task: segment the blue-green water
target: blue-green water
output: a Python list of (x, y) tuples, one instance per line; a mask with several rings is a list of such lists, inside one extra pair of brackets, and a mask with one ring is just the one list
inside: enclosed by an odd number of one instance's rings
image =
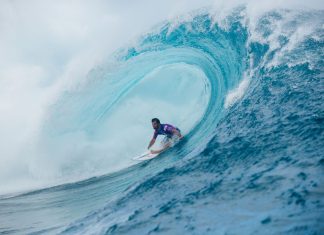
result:
[[(48, 111), (48, 117), (43, 124), (40, 141), (43, 153), (50, 150), (55, 158), (53, 176), (58, 171), (66, 177), (77, 178), (79, 174), (88, 179), (0, 199), (0, 232), (5, 234), (48, 233), (81, 234), (322, 234), (324, 230), (323, 185), (324, 157), (324, 83), (323, 79), (324, 25), (323, 11), (303, 11), (279, 10), (267, 12), (251, 26), (244, 7), (233, 10), (224, 24), (214, 22), (208, 13), (197, 13), (189, 20), (175, 25), (169, 22), (163, 23), (152, 32), (144, 35), (135, 47), (123, 48), (115, 53), (115, 59), (94, 68), (88, 75), (87, 82), (75, 90), (63, 93)], [(149, 139), (144, 134), (152, 135), (152, 130), (140, 131), (150, 125), (152, 115), (161, 117), (162, 121), (174, 123), (185, 132), (185, 139), (175, 147), (155, 159), (134, 165), (130, 158), (145, 149)], [(130, 151), (118, 145), (124, 141), (130, 141)], [(104, 174), (112, 170), (116, 166), (114, 173)]]

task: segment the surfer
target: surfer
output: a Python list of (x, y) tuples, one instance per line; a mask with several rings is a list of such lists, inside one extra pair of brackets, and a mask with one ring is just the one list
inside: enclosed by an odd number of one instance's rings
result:
[(172, 140), (174, 136), (176, 136), (180, 139), (184, 138), (183, 137), (181, 134), (181, 132), (178, 128), (173, 126), (169, 124), (161, 124), (159, 119), (157, 118), (153, 118), (152, 121), (152, 126), (155, 131), (153, 137), (150, 142), (148, 148), (149, 149), (152, 147), (155, 142), (158, 135), (164, 135), (166, 136), (162, 142), (163, 146), (162, 149), (158, 150), (151, 150), (152, 155), (153, 154), (157, 154), (165, 150), (170, 147), (172, 142), (170, 141)]

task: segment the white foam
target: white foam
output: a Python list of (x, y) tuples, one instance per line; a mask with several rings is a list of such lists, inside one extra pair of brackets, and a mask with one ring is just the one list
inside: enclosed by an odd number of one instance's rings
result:
[(230, 107), (235, 103), (242, 98), (249, 85), (250, 81), (251, 80), (247, 77), (245, 77), (235, 89), (229, 91), (225, 99), (224, 106), (226, 109)]

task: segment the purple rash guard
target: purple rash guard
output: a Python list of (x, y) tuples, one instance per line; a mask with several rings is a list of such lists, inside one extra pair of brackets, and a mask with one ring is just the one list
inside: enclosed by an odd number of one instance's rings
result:
[(177, 128), (169, 124), (160, 124), (160, 128), (154, 132), (153, 138), (156, 139), (158, 135), (165, 135), (169, 138), (171, 138), (173, 134), (173, 130), (175, 129), (179, 131), (179, 132), (181, 131)]

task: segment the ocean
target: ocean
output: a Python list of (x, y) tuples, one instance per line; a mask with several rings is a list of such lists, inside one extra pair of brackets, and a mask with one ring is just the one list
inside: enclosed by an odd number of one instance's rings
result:
[[(53, 44), (52, 52), (65, 75), (36, 82), (32, 88), (14, 80), (18, 91), (14, 96), (23, 97), (11, 107), (22, 107), (13, 114), (25, 120), (22, 124), (6, 114), (4, 104), (15, 103), (11, 98), (1, 102), (4, 116), (1, 122), (2, 153), (0, 181), (0, 234), (7, 234), (324, 234), (324, 133), (324, 10), (281, 7), (266, 7), (256, 14), (247, 3), (223, 9), (219, 7), (194, 6), (185, 13), (166, 18), (143, 30), (127, 44), (104, 53), (99, 62), (93, 59), (82, 76), (72, 71), (84, 70), (84, 65), (77, 63), (67, 66), (66, 57), (79, 47), (58, 55), (54, 53), (59, 44)], [(170, 123), (181, 129), (185, 139), (150, 161), (138, 162), (131, 159), (144, 152), (153, 134), (150, 120), (159, 117), (162, 123)], [(41, 94), (27, 99), (26, 103), (38, 105), (41, 111), (35, 118), (35, 109), (25, 108), (22, 101), (30, 94), (19, 93), (19, 89), (29, 89), (32, 94), (35, 90)], [(1, 87), (2, 96), (11, 97), (10, 85)], [(5, 133), (14, 129), (12, 136), (7, 138)], [(35, 101), (44, 96), (41, 105)], [(20, 123), (21, 127), (16, 129), (15, 123)]]

